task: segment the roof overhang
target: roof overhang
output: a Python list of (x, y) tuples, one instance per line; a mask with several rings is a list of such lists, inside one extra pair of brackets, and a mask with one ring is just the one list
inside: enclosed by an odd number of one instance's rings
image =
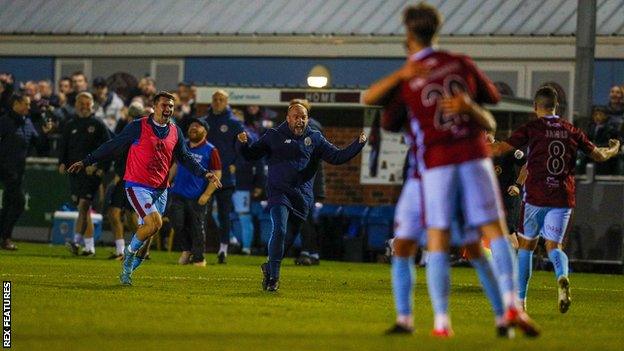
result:
[[(380, 58), (394, 57), (401, 58), (405, 56), (402, 36), (365, 36), (271, 35), (73, 35), (0, 35), (0, 56), (49, 56), (72, 57), (109, 57), (113, 56), (146, 57), (230, 56), (245, 57), (326, 57), (330, 58), (351, 57)], [(551, 36), (547, 37), (531, 36), (442, 36), (440, 40), (440, 46), (448, 50), (465, 53), (479, 60), (558, 60), (573, 61), (576, 53), (574, 36)], [(624, 36), (598, 36), (596, 40), (595, 58), (624, 59)]]

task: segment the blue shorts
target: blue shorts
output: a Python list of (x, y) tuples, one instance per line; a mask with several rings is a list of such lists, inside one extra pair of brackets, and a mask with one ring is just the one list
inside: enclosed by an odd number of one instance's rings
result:
[(547, 240), (559, 243), (563, 241), (572, 212), (572, 208), (565, 208), (543, 207), (536, 206), (526, 203), (524, 209), (524, 218), (523, 222), (524, 228), (524, 232), (520, 235), (528, 239), (533, 239), (541, 235)]
[[(419, 245), (426, 246), (427, 242), (426, 228), (424, 222), (424, 200), (422, 196), (422, 184), (420, 180), (412, 178), (406, 181), (397, 204), (395, 212), (394, 226), (395, 230), (395, 238), (399, 238), (411, 240), (417, 242)], [(450, 226), (451, 238), (451, 245), (459, 247), (479, 241), (480, 236), (477, 230), (463, 225), (457, 216), (454, 216)], [(461, 215), (457, 210), (454, 214)]]
[(126, 192), (129, 202), (135, 211), (139, 216), (139, 224), (143, 225), (143, 218), (152, 213), (157, 212), (163, 215), (166, 207), (167, 199), (167, 189), (152, 189), (136, 186), (132, 186), (130, 187), (126, 187)]
[(238, 190), (233, 193), (232, 198), (233, 206), (235, 212), (240, 214), (249, 213), (251, 204), (250, 205), (251, 200), (251, 196), (250, 191)]

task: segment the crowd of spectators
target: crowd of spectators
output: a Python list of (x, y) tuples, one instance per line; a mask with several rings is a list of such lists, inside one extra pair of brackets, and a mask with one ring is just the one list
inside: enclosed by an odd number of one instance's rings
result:
[[(624, 86), (616, 85), (610, 88), (608, 104), (601, 106), (595, 106), (592, 113), (592, 120), (589, 125), (587, 131), (588, 136), (593, 143), (600, 147), (608, 146), (609, 139), (619, 139), (624, 142)], [(624, 158), (621, 154), (619, 157), (615, 157), (605, 162), (595, 164), (595, 174), (602, 175), (624, 175)]]
[[(23, 150), (30, 156), (64, 158), (71, 142), (78, 132), (76, 121), (80, 119), (87, 121), (81, 108), (85, 101), (76, 97), (87, 97), (91, 104), (89, 120), (82, 129), (104, 127), (109, 138), (99, 138), (99, 144), (119, 133), (135, 118), (153, 113), (153, 99), (157, 92), (157, 83), (151, 76), (140, 79), (136, 87), (128, 89), (113, 89), (110, 78), (96, 77), (92, 81), (82, 72), (78, 71), (59, 80), (56, 86), (49, 80), (16, 82), (11, 74), (0, 74), (0, 115), (18, 115), (33, 128), (32, 135), (38, 135)], [(224, 244), (229, 241), (237, 244), (244, 254), (249, 254), (253, 251), (262, 252), (267, 243), (260, 239), (257, 212), (264, 205), (265, 166), (263, 162), (250, 163), (232, 156), (233, 150), (226, 150), (229, 140), (219, 141), (223, 134), (225, 119), (232, 131), (238, 131), (237, 124), (251, 135), (258, 137), (275, 124), (276, 112), (260, 106), (247, 106), (242, 109), (232, 109), (228, 104), (227, 93), (223, 96), (215, 94), (224, 101), (211, 103), (206, 116), (199, 116), (196, 103), (196, 88), (191, 83), (180, 82), (173, 94), (176, 100), (173, 119), (187, 137), (190, 125), (199, 118), (204, 120), (207, 126), (214, 124), (212, 134), (208, 130), (209, 142), (217, 145), (222, 142), (221, 158), (225, 158), (224, 171), (225, 182), (230, 186), (224, 191), (218, 191), (213, 198), (223, 203), (214, 208), (215, 219), (210, 213), (206, 218), (208, 237), (206, 246), (210, 249), (220, 242)], [(94, 195), (93, 208), (98, 212), (107, 213), (117, 241), (122, 238), (120, 231), (120, 217), (125, 217), (130, 224), (136, 221), (131, 211), (119, 212), (125, 200), (115, 198), (113, 189), (119, 186), (122, 157), (104, 166), (99, 192)], [(20, 205), (21, 188), (5, 182), (4, 187), (11, 186), (17, 191), (5, 191), (5, 201)], [(73, 186), (67, 194), (83, 216), (86, 211)], [(123, 244), (110, 257), (119, 259)], [(242, 224), (232, 228), (229, 224), (230, 219), (235, 219)], [(59, 172), (64, 175), (67, 165), (60, 161)], [(8, 249), (16, 248), (7, 233)], [(72, 152), (82, 153), (89, 151), (72, 149)], [(89, 137), (83, 143), (96, 141)], [(90, 150), (97, 147), (97, 143), (89, 146)], [(92, 248), (87, 248), (86, 252), (92, 254)], [(23, 179), (23, 172), (16, 178)], [(90, 238), (90, 234), (79, 240)], [(17, 108), (16, 101), (22, 103)], [(167, 236), (166, 229), (163, 236)]]

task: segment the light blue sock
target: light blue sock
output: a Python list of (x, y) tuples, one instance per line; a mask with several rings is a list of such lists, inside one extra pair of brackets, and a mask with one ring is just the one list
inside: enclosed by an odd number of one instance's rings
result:
[(569, 272), (568, 262), (568, 258), (566, 254), (560, 249), (553, 249), (548, 254), (550, 260), (553, 265), (555, 274), (558, 279), (563, 276), (567, 277)]
[(392, 257), (392, 282), (393, 292), (396, 310), (399, 316), (405, 316), (412, 314), (413, 288), (415, 280), (414, 256), (406, 257), (396, 257)]
[(145, 259), (137, 256), (135, 256), (133, 261), (132, 264), (132, 271), (134, 272), (141, 264), (144, 260)]
[(527, 295), (529, 281), (531, 277), (532, 273), (532, 262), (533, 250), (519, 249), (518, 252), (518, 274), (519, 296), (520, 299), (525, 300)]
[(429, 252), (426, 269), (428, 289), (434, 312), (436, 315), (448, 313), (448, 301), (450, 285), (449, 266), (449, 254), (446, 252)]
[(138, 239), (136, 234), (134, 234), (129, 245), (130, 251), (133, 253), (137, 252), (140, 249), (144, 242)]
[(251, 248), (252, 243), (253, 239), (254, 230), (253, 225), (252, 218), (250, 214), (239, 214), (239, 219), (241, 226), (241, 234), (242, 248)]
[(512, 297), (516, 297), (516, 290), (515, 261), (512, 253), (512, 249), (507, 239), (502, 236), (490, 241), (490, 245), (493, 259), (493, 270), (497, 278), (501, 294), (503, 295), (505, 304), (510, 305), (515, 303)]
[(491, 304), (493, 311), (497, 317), (503, 316), (504, 310), (504, 306), (496, 278), (493, 273), (492, 268), (488, 259), (484, 257), (473, 259), (471, 259), (470, 262), (476, 271), (478, 275), (481, 284)]

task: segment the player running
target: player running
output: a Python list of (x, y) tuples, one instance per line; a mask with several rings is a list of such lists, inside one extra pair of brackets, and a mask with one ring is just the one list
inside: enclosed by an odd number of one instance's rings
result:
[(432, 6), (423, 3), (407, 8), (404, 13), (409, 57), (403, 69), (408, 72), (419, 67), (429, 71), (426, 76), (403, 75), (397, 71), (379, 83), (378, 96), (385, 96), (394, 89), (393, 99), (407, 106), (410, 116), (410, 129), (413, 133), (418, 147), (417, 157), (421, 168), (428, 250), (427, 279), (435, 316), (433, 336), (448, 337), (453, 334), (448, 313), (450, 228), (458, 210), (468, 226), (478, 228), (482, 235), (490, 239), (495, 272), (505, 307), (505, 323), (509, 326), (518, 326), (528, 336), (536, 336), (540, 333), (527, 314), (518, 308), (515, 262), (507, 236), (508, 231), (504, 222), (499, 190), (485, 140), (484, 126), (491, 130), (495, 128), (494, 118), (480, 104), (498, 102), (500, 97), (492, 82), (482, 73), (468, 57), (436, 50), (432, 45), (442, 23), (439, 12)]
[(127, 162), (124, 178), (127, 195), (130, 203), (140, 218), (140, 226), (125, 249), (120, 280), (123, 285), (132, 285), (131, 274), (144, 260), (137, 253), (146, 241), (156, 234), (162, 225), (162, 216), (167, 200), (168, 174), (175, 158), (198, 177), (204, 177), (217, 186), (221, 186), (219, 179), (214, 173), (208, 171), (195, 160), (184, 141), (182, 130), (170, 121), (174, 106), (174, 96), (166, 92), (160, 92), (153, 98), (154, 113), (149, 116), (133, 121), (118, 135), (101, 146), (83, 160), (75, 163), (67, 171), (71, 173), (78, 172), (85, 167), (113, 156), (114, 152), (120, 152), (129, 147)]
[(527, 165), (528, 175), (525, 186), (524, 233), (518, 236), (519, 242), (518, 258), (519, 262), (519, 296), (525, 308), (528, 283), (531, 276), (532, 254), (537, 245), (539, 234), (544, 237), (549, 259), (553, 264), (558, 286), (558, 306), (561, 313), (567, 312), (571, 303), (568, 273), (568, 257), (562, 249), (562, 244), (572, 211), (575, 206), (575, 180), (574, 175), (577, 151), (579, 149), (597, 162), (603, 162), (618, 154), (620, 144), (618, 140), (611, 139), (608, 147), (596, 147), (581, 130), (555, 114), (558, 103), (557, 92), (550, 87), (542, 87), (535, 94), (534, 109), (538, 118), (525, 124), (516, 130), (508, 140), (493, 145), (494, 154), (499, 155), (518, 148), (528, 147)]

